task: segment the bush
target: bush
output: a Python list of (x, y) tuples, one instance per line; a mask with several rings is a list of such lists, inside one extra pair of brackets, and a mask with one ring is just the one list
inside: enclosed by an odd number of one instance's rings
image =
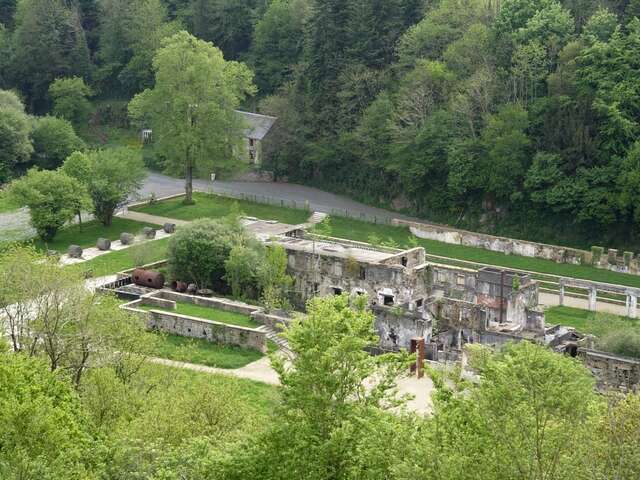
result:
[(46, 116), (35, 120), (34, 128), (31, 135), (34, 149), (33, 160), (39, 166), (45, 169), (54, 169), (59, 167), (70, 154), (84, 148), (84, 143), (76, 134), (70, 122), (60, 118)]
[(598, 343), (599, 348), (607, 352), (635, 358), (640, 358), (640, 332), (637, 328), (631, 327), (625, 327), (609, 331), (601, 337)]
[(91, 105), (87, 98), (94, 94), (81, 77), (72, 77), (70, 78), (57, 78), (49, 87), (49, 94), (54, 103), (53, 112), (55, 116), (71, 121), (77, 126), (85, 122), (88, 115), (91, 109)]
[(224, 290), (228, 288), (224, 280), (225, 272), (225, 263), (235, 245), (246, 243), (248, 236), (238, 221), (226, 218), (224, 219), (200, 219), (180, 228), (170, 239), (168, 249), (168, 268), (173, 279), (195, 284), (200, 288), (213, 288), (219, 290)]

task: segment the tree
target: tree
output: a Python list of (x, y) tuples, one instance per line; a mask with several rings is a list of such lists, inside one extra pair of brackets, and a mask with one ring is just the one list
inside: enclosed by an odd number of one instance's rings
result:
[(529, 123), (527, 112), (518, 105), (514, 104), (505, 104), (496, 114), (489, 117), (482, 133), (483, 142), (487, 153), (484, 159), (484, 169), (486, 173), (486, 181), (485, 186), (486, 192), (498, 199), (504, 200), (519, 190), (528, 166), (528, 149), (531, 144), (526, 132)]
[(116, 209), (125, 204), (131, 196), (138, 192), (146, 176), (146, 171), (140, 153), (125, 147), (118, 148), (94, 151), (83, 154), (77, 152), (68, 157), (61, 169), (65, 173), (71, 177), (75, 178), (86, 187), (93, 204), (93, 214), (106, 226), (110, 226)]
[(60, 78), (55, 80), (49, 87), (49, 95), (54, 103), (53, 112), (54, 115), (65, 119), (77, 126), (85, 121), (91, 107), (88, 97), (92, 96), (92, 90), (85, 84), (83, 79), (79, 77), (74, 77), (70, 78)]
[(62, 77), (84, 76), (88, 74), (89, 66), (88, 48), (77, 9), (72, 2), (70, 4), (61, 0), (21, 0), (18, 4), (16, 16), (16, 26), (13, 34), (14, 54), (12, 61), (12, 69), (15, 82), (26, 96), (31, 111), (42, 111), (48, 106), (46, 97), (49, 85), (54, 79)]
[(168, 159), (168, 169), (174, 172), (182, 170), (185, 176), (185, 203), (192, 203), (192, 181), (195, 170), (202, 172), (215, 168), (222, 170), (235, 167), (234, 150), (239, 151), (242, 125), (234, 110), (246, 96), (256, 91), (251, 82), (252, 74), (243, 64), (225, 61), (220, 51), (209, 43), (197, 39), (186, 32), (180, 32), (166, 40), (154, 59), (155, 87), (139, 94), (130, 102), (129, 109), (132, 117), (152, 127), (157, 150)]
[(13, 181), (10, 185), (9, 190), (10, 195), (15, 198), (17, 204), (29, 206), (31, 223), (36, 230), (39, 237), (46, 242), (54, 238), (58, 230), (74, 217), (78, 211), (89, 206), (90, 200), (83, 185), (75, 179), (57, 171), (44, 171), (33, 168), (25, 176)]
[(253, 39), (251, 47), (251, 63), (254, 67), (256, 72), (256, 83), (261, 93), (266, 94), (271, 93), (291, 79), (294, 69), (302, 54), (303, 44), (304, 23), (309, 14), (309, 0), (277, 0), (270, 3), (265, 14), (257, 23), (253, 35)]
[(590, 478), (583, 447), (592, 434), (593, 421), (598, 412), (599, 399), (594, 390), (594, 380), (586, 368), (574, 359), (562, 356), (544, 347), (525, 341), (507, 346), (501, 352), (493, 354), (485, 347), (479, 346), (471, 350), (471, 364), (480, 375), (479, 383), (468, 383), (456, 377), (448, 379), (445, 373), (432, 372), (436, 387), (434, 416), (423, 435), (424, 441), (416, 457), (405, 463), (406, 474), (399, 478), (415, 478), (416, 472), (420, 472), (420, 476), (461, 480), (507, 478), (549, 480), (566, 478), (568, 474), (580, 478)]
[(15, 172), (18, 166), (25, 163), (30, 159), (33, 149), (29, 136), (31, 129), (30, 122), (18, 97), (13, 92), (0, 90), (0, 183), (6, 182)]
[(224, 278), (231, 288), (232, 295), (236, 298), (258, 299), (260, 288), (258, 277), (258, 270), (264, 262), (264, 247), (260, 242), (254, 241), (247, 245), (236, 245), (230, 250), (228, 258), (224, 261), (225, 273)]
[(65, 119), (48, 116), (35, 118), (33, 128), (31, 135), (34, 150), (32, 158), (35, 164), (44, 169), (54, 169), (59, 167), (70, 154), (84, 148), (84, 143), (76, 134), (71, 123)]
[(152, 60), (163, 39), (175, 33), (178, 27), (176, 23), (168, 23), (166, 8), (160, 0), (143, 0), (134, 2), (123, 0), (102, 0), (99, 7), (101, 18), (99, 33), (99, 46), (98, 57), (101, 63), (98, 75), (105, 88), (121, 90), (129, 96), (153, 85)]
[(222, 281), (225, 274), (225, 263), (229, 256), (231, 251), (236, 245), (246, 243), (247, 235), (239, 223), (235, 220), (226, 218), (219, 220), (203, 219), (197, 220), (177, 230), (176, 234), (172, 236), (169, 242), (167, 257), (170, 274), (174, 279), (197, 284), (198, 288), (225, 287)]
[(84, 374), (91, 365), (114, 366), (125, 376), (139, 368), (148, 350), (148, 340), (144, 334), (144, 325), (142, 320), (119, 308), (119, 303), (116, 298), (89, 291), (85, 286), (81, 271), (61, 268), (56, 258), (46, 257), (29, 247), (15, 246), (5, 251), (0, 258), (0, 277), (2, 284), (0, 291), (0, 306), (7, 321), (2, 327), (9, 333), (14, 351), (27, 355), (46, 359), (51, 371), (64, 370), (70, 377), (76, 386), (80, 385)]
[(50, 372), (45, 363), (35, 358), (29, 358), (25, 355), (6, 352), (0, 349), (0, 434), (0, 476), (6, 479), (37, 478), (81, 480), (96, 475), (94, 459), (98, 442), (93, 439), (89, 424), (81, 409), (79, 399), (61, 372)]
[(272, 357), (272, 363), (279, 375), (282, 386), (282, 402), (278, 409), (278, 421), (237, 455), (228, 478), (260, 478), (272, 480), (289, 478), (324, 479), (388, 478), (394, 461), (369, 450), (373, 443), (384, 442), (389, 452), (403, 451), (410, 443), (406, 443), (406, 431), (400, 427), (403, 421), (385, 413), (392, 407), (403, 403), (394, 390), (396, 380), (401, 371), (407, 369), (406, 356), (391, 354), (375, 357), (369, 355), (364, 349), (378, 342), (373, 329), (374, 315), (366, 309), (366, 299), (360, 296), (349, 306), (349, 297), (344, 295), (313, 299), (308, 303), (307, 316), (295, 319), (284, 334), (294, 355), (289, 362), (280, 357)]
[(218, 46), (227, 58), (235, 59), (248, 50), (251, 42), (253, 27), (254, 10), (259, 2), (255, 0), (192, 0), (191, 5), (191, 15), (190, 22), (192, 27), (191, 31), (199, 38)]

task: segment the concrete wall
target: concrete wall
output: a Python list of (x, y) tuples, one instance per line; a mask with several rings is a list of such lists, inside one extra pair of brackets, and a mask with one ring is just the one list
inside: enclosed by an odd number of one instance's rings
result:
[(447, 226), (418, 222), (413, 222), (400, 219), (393, 219), (393, 225), (408, 227), (412, 233), (418, 237), (453, 244), (469, 246), (504, 253), (544, 259), (560, 263), (592, 265), (599, 268), (640, 275), (640, 258), (629, 251), (625, 257), (624, 252), (619, 252), (615, 249), (606, 249), (596, 262), (592, 262), (593, 256), (591, 251), (514, 239), (452, 228)]

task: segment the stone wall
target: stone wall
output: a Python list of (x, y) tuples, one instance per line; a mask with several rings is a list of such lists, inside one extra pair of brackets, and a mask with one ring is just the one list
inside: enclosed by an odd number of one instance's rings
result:
[(147, 325), (150, 330), (157, 330), (185, 337), (205, 339), (213, 343), (235, 346), (257, 350), (263, 353), (267, 353), (267, 342), (266, 333), (259, 330), (221, 323), (173, 313), (152, 310), (148, 312), (148, 318)]
[(380, 339), (380, 347), (385, 350), (409, 349), (411, 338), (418, 336), (423, 336), (428, 344), (430, 340), (431, 334), (431, 325), (430, 321), (424, 318), (421, 312), (412, 312), (402, 309), (380, 306), (376, 306), (372, 308), (375, 315), (375, 328)]
[(288, 326), (292, 319), (284, 314), (278, 314), (274, 313), (268, 314), (261, 310), (259, 310), (252, 313), (251, 316), (253, 320), (262, 325), (264, 325), (277, 331), (282, 330), (282, 326)]
[(612, 388), (611, 387), (620, 389), (624, 391), (638, 391), (640, 388), (640, 360), (620, 356), (598, 351), (585, 348), (578, 348), (578, 356), (591, 371), (598, 380), (598, 387), (602, 389)]
[(592, 265), (599, 268), (640, 275), (640, 259), (631, 252), (619, 252), (615, 249), (606, 250), (598, 248), (591, 249), (595, 252), (572, 248), (514, 239), (458, 229), (442, 225), (408, 221), (400, 219), (393, 219), (392, 223), (397, 226), (407, 226), (413, 234), (420, 238), (434, 240), (447, 243), (474, 247), (503, 253), (508, 255), (512, 254), (549, 260), (560, 263)]

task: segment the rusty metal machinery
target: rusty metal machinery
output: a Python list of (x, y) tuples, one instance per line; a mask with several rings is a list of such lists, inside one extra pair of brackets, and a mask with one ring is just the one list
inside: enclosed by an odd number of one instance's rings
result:
[(157, 271), (141, 269), (135, 269), (132, 276), (133, 283), (137, 285), (142, 286), (158, 289), (163, 288), (165, 283), (165, 279), (163, 274)]

